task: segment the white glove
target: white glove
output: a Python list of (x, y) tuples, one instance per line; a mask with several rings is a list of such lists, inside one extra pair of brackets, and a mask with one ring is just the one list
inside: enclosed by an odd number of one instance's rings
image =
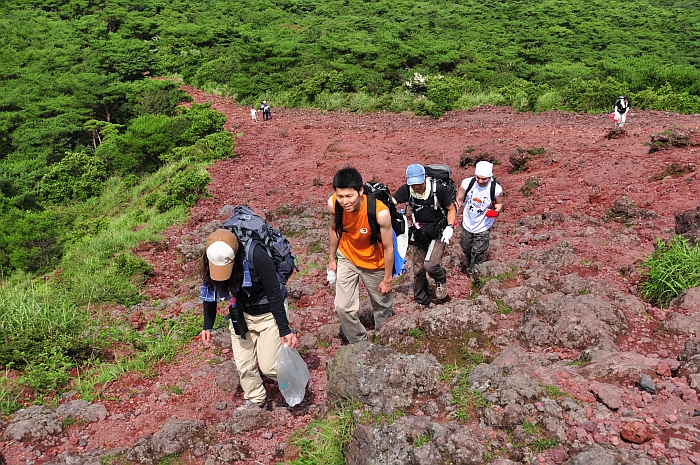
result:
[(329, 285), (333, 286), (335, 284), (336, 280), (336, 273), (330, 270), (327, 270), (327, 280), (329, 284)]
[(443, 232), (441, 241), (447, 244), (449, 244), (449, 242), (452, 236), (453, 236), (454, 230), (452, 226), (447, 226), (444, 230)]

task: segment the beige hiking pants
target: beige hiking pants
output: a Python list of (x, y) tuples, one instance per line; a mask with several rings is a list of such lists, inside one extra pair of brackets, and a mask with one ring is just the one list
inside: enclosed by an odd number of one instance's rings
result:
[[(239, 374), (241, 386), (244, 392), (244, 398), (258, 404), (264, 404), (266, 397), (266, 393), (260, 373), (277, 382), (277, 360), (282, 347), (278, 327), (272, 313), (268, 312), (262, 315), (250, 315), (244, 312), (244, 316), (248, 329), (245, 339), (235, 334), (231, 323), (229, 326), (235, 363)], [(285, 298), (285, 309), (288, 313), (287, 302)]]
[(379, 285), (384, 278), (385, 269), (369, 270), (357, 267), (348, 259), (339, 254), (338, 258), (335, 303), (335, 310), (340, 320), (343, 333), (351, 344), (367, 340), (366, 330), (358, 318), (358, 313), (360, 308), (359, 295), (359, 281), (362, 280), (368, 292), (374, 316), (376, 334), (379, 333), (382, 323), (393, 314), (393, 292), (383, 295), (379, 290)]

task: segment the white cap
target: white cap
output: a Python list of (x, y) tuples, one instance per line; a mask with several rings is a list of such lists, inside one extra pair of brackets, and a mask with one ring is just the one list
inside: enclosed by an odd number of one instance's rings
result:
[(487, 161), (480, 161), (476, 164), (475, 171), (475, 176), (484, 177), (489, 177), (489, 178), (493, 176), (493, 164)]

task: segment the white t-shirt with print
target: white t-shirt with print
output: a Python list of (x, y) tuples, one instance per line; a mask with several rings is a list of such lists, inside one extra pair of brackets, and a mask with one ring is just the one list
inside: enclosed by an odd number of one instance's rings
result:
[[(475, 182), (471, 190), (466, 193), (463, 215), (463, 227), (470, 233), (475, 234), (489, 230), (493, 225), (495, 218), (486, 217), (485, 213), (487, 209), (495, 199), (490, 199), (491, 185), (494, 180), (490, 180), (488, 184), (484, 187), (479, 186), (478, 182)], [(462, 188), (466, 190), (472, 178), (467, 178), (462, 181)], [(496, 184), (495, 195), (497, 198), (502, 192), (501, 184)]]

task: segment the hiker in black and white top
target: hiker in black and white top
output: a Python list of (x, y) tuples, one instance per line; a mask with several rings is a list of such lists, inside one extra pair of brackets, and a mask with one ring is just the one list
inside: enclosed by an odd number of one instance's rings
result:
[(411, 164), (406, 170), (407, 182), (397, 190), (393, 197), (397, 204), (408, 203), (410, 207), (413, 220), (413, 226), (411, 231), (413, 239), (412, 254), (414, 278), (414, 296), (416, 303), (425, 307), (431, 305), (426, 273), (436, 281), (436, 298), (439, 302), (447, 297), (446, 270), (440, 265), (445, 247), (449, 243), (454, 231), (453, 225), (456, 219), (456, 207), (449, 192), (444, 185), (427, 176), (424, 167), (419, 164)]
[(623, 128), (625, 124), (627, 115), (631, 107), (631, 103), (628, 97), (624, 96), (619, 96), (614, 106), (613, 118), (615, 127)]
[(269, 106), (265, 100), (263, 100), (260, 109), (263, 115), (263, 120), (265, 121), (271, 118), (271, 110)]
[(462, 225), (462, 233), (460, 244), (465, 254), (466, 259), (465, 264), (466, 272), (470, 277), (474, 274), (476, 266), (482, 262), (485, 253), (489, 246), (490, 230), (503, 207), (502, 198), (502, 188), (493, 178), (493, 164), (486, 161), (481, 161), (476, 164), (474, 177), (464, 179), (460, 185), (457, 196), (457, 208), (464, 206)]

